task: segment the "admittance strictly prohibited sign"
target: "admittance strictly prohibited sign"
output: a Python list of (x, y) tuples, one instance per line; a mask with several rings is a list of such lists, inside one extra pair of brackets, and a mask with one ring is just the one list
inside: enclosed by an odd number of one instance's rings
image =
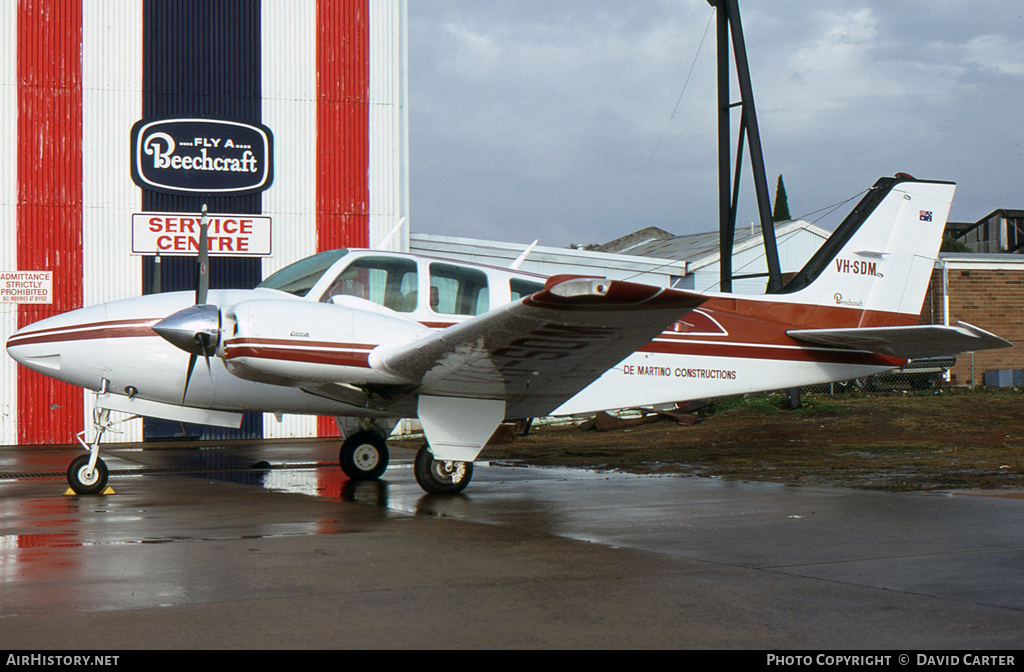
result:
[(0, 303), (35, 304), (52, 304), (53, 300), (52, 289), (52, 271), (0, 271)]

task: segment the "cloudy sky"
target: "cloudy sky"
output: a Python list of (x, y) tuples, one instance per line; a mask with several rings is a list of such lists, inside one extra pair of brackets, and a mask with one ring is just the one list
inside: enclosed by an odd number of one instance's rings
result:
[[(714, 9), (701, 0), (413, 0), (409, 4), (409, 49), (411, 221), (415, 231), (557, 246), (603, 242), (652, 224), (679, 234), (717, 229), (717, 151), (714, 22), (698, 52)], [(882, 176), (906, 171), (918, 177), (956, 181), (958, 188), (950, 219), (973, 222), (996, 208), (1024, 208), (1024, 2), (1016, 0), (740, 0), (770, 190), (782, 173), (794, 217), (852, 198)], [(743, 185), (740, 226), (757, 217), (750, 178)], [(834, 229), (853, 201), (819, 223)]]

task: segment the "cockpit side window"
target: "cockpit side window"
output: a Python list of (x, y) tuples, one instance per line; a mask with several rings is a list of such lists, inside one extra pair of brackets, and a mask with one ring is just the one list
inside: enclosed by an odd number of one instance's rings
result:
[(543, 290), (545, 286), (543, 282), (525, 280), (518, 278), (514, 278), (510, 280), (511, 301), (514, 301), (537, 292)]
[(480, 270), (442, 263), (431, 263), (430, 268), (430, 306), (433, 311), (440, 314), (463, 315), (478, 315), (489, 311), (489, 291), (486, 274)]
[(290, 264), (279, 270), (257, 285), (257, 288), (268, 288), (286, 292), (303, 298), (330, 267), (349, 252), (345, 249), (337, 249), (322, 252)]
[(391, 257), (367, 257), (356, 260), (343, 271), (321, 298), (321, 302), (329, 302), (334, 296), (343, 295), (365, 299), (399, 312), (413, 312), (417, 305), (418, 275), (416, 262), (411, 260)]

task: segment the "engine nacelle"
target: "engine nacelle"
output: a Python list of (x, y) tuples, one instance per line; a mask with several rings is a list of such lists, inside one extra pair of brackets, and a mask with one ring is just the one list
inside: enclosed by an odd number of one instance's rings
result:
[(401, 384), (409, 381), (371, 369), (368, 356), (375, 347), (395, 343), (407, 343), (430, 333), (431, 329), (369, 301), (346, 296), (343, 304), (288, 301), (287, 320), (280, 316), (282, 301), (256, 300), (245, 301), (223, 311), (223, 332), (219, 354), (232, 374), (246, 380), (281, 385), (300, 386), (329, 383), (368, 384)]

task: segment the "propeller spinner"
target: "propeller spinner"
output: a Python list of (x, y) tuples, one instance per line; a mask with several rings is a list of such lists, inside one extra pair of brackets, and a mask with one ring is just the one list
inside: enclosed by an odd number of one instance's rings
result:
[(220, 332), (220, 312), (217, 305), (195, 305), (174, 313), (153, 325), (153, 330), (170, 343), (194, 356), (208, 357), (215, 354), (219, 342)]

